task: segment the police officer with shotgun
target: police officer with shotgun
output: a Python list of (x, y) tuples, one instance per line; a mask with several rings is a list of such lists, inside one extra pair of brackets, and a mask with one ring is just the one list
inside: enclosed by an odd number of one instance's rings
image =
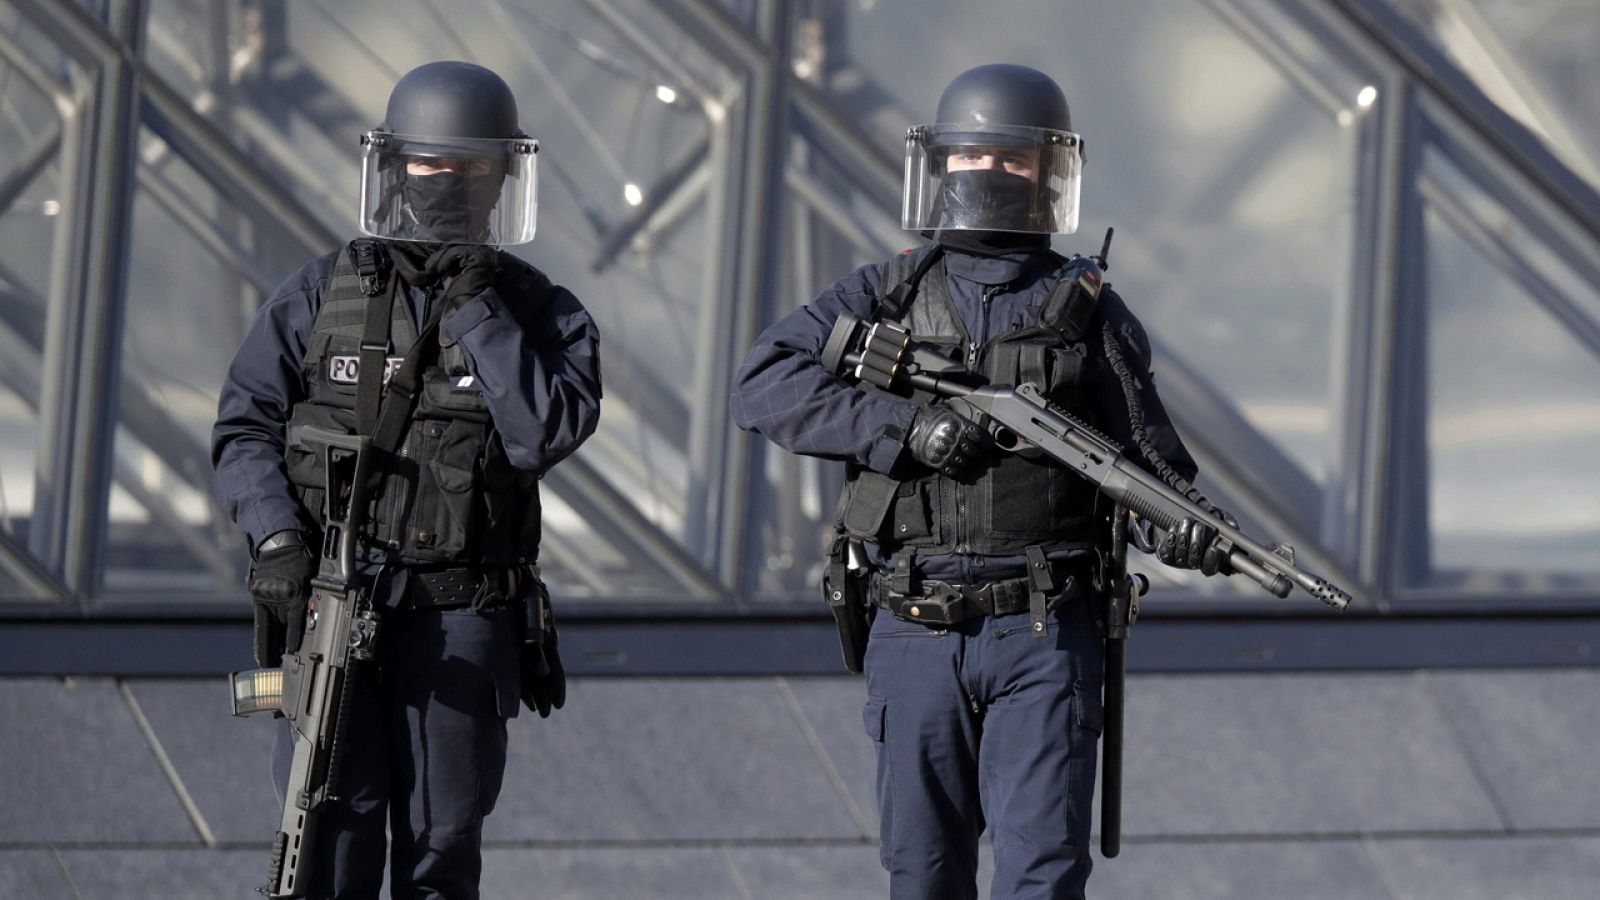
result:
[[(1089, 841), (1109, 590), (1129, 597), (1117, 558), (1131, 519), (1086, 480), (1044, 455), (1003, 451), (981, 413), (928, 392), (901, 395), (837, 373), (823, 351), (836, 324), (853, 316), (901, 338), (886, 348), (868, 341), (856, 373), (886, 359), (881, 386), (894, 382), (904, 335), (949, 357), (981, 384), (1037, 386), (1051, 405), (1095, 426), (1144, 467), (1188, 491), (1197, 470), (1156, 395), (1146, 333), (1120, 297), (1100, 280), (1105, 258), (1061, 257), (1050, 250), (1050, 234), (1075, 231), (1084, 141), (1073, 131), (1064, 94), (1048, 75), (1018, 65), (987, 65), (962, 73), (943, 91), (933, 123), (908, 132), (903, 227), (932, 237), (928, 244), (847, 275), (762, 334), (738, 371), (732, 403), (737, 422), (793, 452), (845, 461), (847, 474), (824, 589), (839, 622), (847, 668), (867, 675), (866, 732), (877, 745), (882, 858), (894, 898), (974, 898), (979, 836), (987, 827), (995, 850), (993, 898), (1082, 897), (1091, 864)], [(1166, 564), (1212, 574), (1228, 570), (1228, 547), (1214, 527), (1218, 514), (1181, 516), (1166, 529), (1138, 528), (1139, 540)]]
[[(565, 690), (548, 603), (536, 566), (541, 523), (537, 481), (595, 431), (601, 395), (596, 328), (575, 296), (500, 247), (532, 240), (535, 225), (537, 143), (520, 129), (514, 95), (494, 72), (465, 62), (434, 62), (412, 69), (393, 87), (383, 124), (364, 135), (359, 239), (300, 268), (261, 308), (229, 370), (212, 439), (216, 494), (248, 538), (254, 562), (247, 585), (257, 612), (256, 656), (264, 667), (297, 661), (302, 634), (321, 625), (311, 586), (329, 534), (352, 530), (353, 582), (373, 627), (357, 635), (372, 663), (356, 667), (338, 731), (342, 764), (320, 804), (307, 801), (304, 785), (287, 784), (300, 730), (283, 728), (274, 747), (275, 782), (288, 805), (321, 817), (304, 884), (268, 884), (269, 896), (377, 898), (390, 846), (390, 895), (396, 898), (477, 898), (482, 824), (494, 807), (506, 762), (507, 720), (522, 702), (544, 715), (562, 704)], [(326, 498), (333, 462), (358, 450), (369, 453), (360, 488)], [(321, 517), (360, 497), (336, 522)]]

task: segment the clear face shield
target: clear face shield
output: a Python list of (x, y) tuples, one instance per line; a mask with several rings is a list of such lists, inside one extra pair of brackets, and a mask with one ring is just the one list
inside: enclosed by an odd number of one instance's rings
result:
[(510, 245), (531, 241), (535, 232), (537, 206), (536, 179), (537, 142), (529, 138), (485, 139), (406, 135), (374, 131), (363, 136), (362, 187), (360, 197), (360, 228), (366, 235), (393, 240)]
[(907, 132), (902, 227), (914, 231), (969, 230), (1038, 233), (1073, 233), (1077, 227), (1083, 141), (1074, 133), (1043, 128), (965, 123), (913, 127)]

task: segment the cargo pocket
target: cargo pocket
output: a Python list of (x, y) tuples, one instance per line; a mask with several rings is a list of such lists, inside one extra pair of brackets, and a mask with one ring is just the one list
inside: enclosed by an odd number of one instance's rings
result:
[(869, 695), (863, 710), (863, 723), (866, 734), (873, 742), (878, 761), (876, 777), (876, 795), (879, 811), (880, 861), (888, 868), (895, 845), (893, 778), (889, 763), (888, 748), (884, 745), (886, 718), (886, 700)]
[(882, 743), (884, 738), (884, 728), (886, 712), (886, 701), (880, 698), (869, 696), (863, 710), (863, 724), (867, 736), (875, 742)]
[(474, 376), (468, 375), (438, 376), (440, 380), (430, 379), (424, 383), (418, 409), (421, 416), (435, 415), (481, 423), (490, 422), (490, 413), (486, 399)]
[(842, 516), (842, 526), (855, 537), (871, 538), (876, 537), (897, 497), (897, 481), (885, 475), (869, 471), (861, 471), (857, 477), (848, 483)]
[(1103, 731), (1103, 702), (1100, 692), (1096, 690), (1088, 690), (1084, 684), (1080, 682), (1074, 684), (1073, 707), (1074, 723), (1077, 727), (1089, 731), (1098, 737)]
[(450, 558), (468, 547), (475, 502), (473, 470), (448, 464), (435, 458), (426, 465), (429, 475), (438, 489), (436, 494), (438, 507), (430, 518), (432, 531), (419, 531), (415, 536), (418, 547), (444, 558)]
[(1052, 402), (1069, 407), (1079, 406), (1086, 398), (1087, 392), (1084, 387), (1084, 370), (1085, 355), (1081, 350), (1052, 348), (1047, 354), (1048, 378), (1045, 387)]
[(986, 511), (988, 532), (995, 537), (1034, 537), (1050, 534), (1069, 513), (1063, 506), (1066, 479), (1078, 477), (1066, 472), (1051, 460), (1043, 459), (1036, 460), (1014, 455), (1005, 455), (989, 471), (989, 483), (992, 499)]
[(885, 541), (904, 543), (923, 540), (934, 536), (938, 519), (938, 500), (937, 487), (931, 482), (918, 481), (902, 483), (896, 493), (892, 513), (880, 538)]

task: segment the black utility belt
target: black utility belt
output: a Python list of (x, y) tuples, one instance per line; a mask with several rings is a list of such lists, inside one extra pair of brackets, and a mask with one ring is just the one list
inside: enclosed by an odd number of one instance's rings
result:
[(413, 609), (449, 609), (469, 607), (484, 609), (505, 604), (508, 569), (462, 566), (461, 567), (429, 568), (409, 567), (406, 597), (406, 601)]
[[(872, 603), (905, 620), (935, 625), (952, 625), (977, 616), (1001, 616), (1029, 611), (1032, 590), (1027, 576), (976, 585), (959, 585), (924, 579), (919, 582), (920, 593), (909, 595), (897, 593), (891, 588), (891, 576), (879, 573), (872, 575), (869, 585), (869, 598)], [(1052, 606), (1078, 593), (1081, 575), (1061, 576), (1051, 599)]]

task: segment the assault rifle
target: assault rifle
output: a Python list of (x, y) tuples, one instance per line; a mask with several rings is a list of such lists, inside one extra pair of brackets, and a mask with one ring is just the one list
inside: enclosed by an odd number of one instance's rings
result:
[[(1003, 451), (1046, 456), (1095, 484), (1115, 505), (1106, 588), (1102, 819), (1102, 853), (1110, 859), (1120, 852), (1121, 776), (1126, 638), (1137, 613), (1137, 601), (1149, 585), (1145, 577), (1125, 572), (1128, 511), (1168, 531), (1187, 518), (1199, 519), (1217, 530), (1231, 570), (1247, 576), (1278, 597), (1286, 597), (1296, 585), (1328, 605), (1343, 610), (1352, 597), (1336, 585), (1295, 565), (1293, 548), (1285, 544), (1266, 547), (1127, 458), (1115, 443), (1072, 415), (1050, 404), (1037, 385), (1028, 382), (1013, 388), (988, 386), (963, 365), (911, 340), (909, 333), (891, 322), (870, 323), (843, 311), (823, 348), (821, 363), (833, 373), (918, 400), (941, 398), (980, 423)], [(855, 618), (836, 608), (842, 636)], [(829, 603), (844, 603), (844, 594), (834, 591)]]
[(1095, 484), (1101, 492), (1163, 530), (1173, 530), (1185, 517), (1198, 519), (1215, 528), (1226, 545), (1226, 558), (1233, 571), (1247, 576), (1278, 597), (1286, 597), (1296, 585), (1325, 603), (1342, 610), (1351, 596), (1336, 585), (1296, 566), (1293, 550), (1285, 544), (1267, 548), (1128, 459), (1116, 444), (1077, 418), (1050, 404), (1036, 385), (1027, 382), (1014, 388), (966, 383), (975, 377), (961, 364), (912, 341), (908, 333), (889, 322), (867, 323), (846, 311), (839, 318), (822, 352), (823, 365), (838, 375), (867, 381), (887, 390), (920, 391), (951, 400), (981, 422), (1002, 451), (1044, 454)]
[(372, 457), (369, 437), (342, 434), (306, 427), (297, 429), (293, 442), (319, 447), (326, 479), (319, 572), (311, 584), (303, 637), (283, 655), (281, 667), (230, 674), (233, 715), (242, 716), (267, 710), (283, 715), (291, 726), (293, 760), (279, 828), (273, 837), (268, 880), (258, 891), (271, 899), (305, 897), (315, 860), (318, 824), (335, 796), (354, 687), (361, 665), (374, 660), (380, 620), (360, 588), (353, 584), (354, 557), (366, 503), (366, 485)]

